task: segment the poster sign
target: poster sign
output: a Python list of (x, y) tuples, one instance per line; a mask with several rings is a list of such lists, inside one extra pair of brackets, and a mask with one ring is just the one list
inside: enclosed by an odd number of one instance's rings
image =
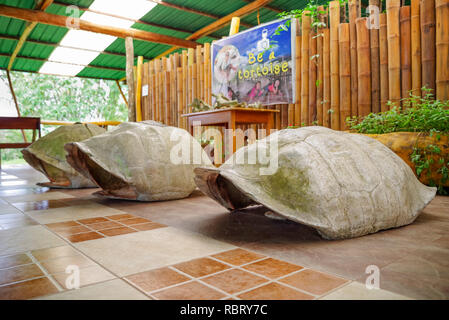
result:
[(296, 19), (283, 19), (264, 24), (212, 43), (212, 72), (213, 76), (212, 83), (212, 94), (222, 94), (231, 99), (250, 104), (258, 102), (264, 105), (295, 103), (295, 51)]

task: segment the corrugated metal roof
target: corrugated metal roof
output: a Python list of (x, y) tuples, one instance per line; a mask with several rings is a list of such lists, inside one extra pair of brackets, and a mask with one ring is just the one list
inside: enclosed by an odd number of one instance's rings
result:
[[(186, 38), (192, 33), (210, 24), (217, 20), (208, 16), (197, 14), (158, 4), (140, 19), (145, 22), (169, 27), (163, 28), (140, 23), (135, 23), (132, 28), (144, 30), (180, 38)], [(13, 70), (37, 72), (55, 49), (55, 44), (59, 43), (68, 32), (67, 28), (38, 24), (29, 36), (13, 65)], [(111, 79), (119, 79), (125, 77), (125, 72), (121, 71), (95, 68), (92, 66), (125, 69), (126, 64), (124, 39), (117, 39), (106, 49), (104, 54), (99, 54), (89, 65), (93, 67), (86, 67), (77, 76)], [(0, 69), (6, 69), (10, 59), (4, 55), (11, 55), (15, 48), (19, 39), (27, 24), (23, 21), (0, 16)], [(249, 1), (237, 0), (216, 1), (204, 0), (165, 0), (165, 2), (204, 12), (208, 15), (222, 17), (228, 15), (249, 3)], [(155, 57), (167, 50), (171, 46), (136, 40), (134, 40), (135, 56), (143, 56), (147, 59)], [(45, 11), (52, 14), (67, 15), (66, 11), (67, 5), (76, 5), (87, 9), (95, 0), (58, 0)], [(309, 1), (305, 0), (273, 0), (269, 5), (277, 9), (284, 11), (303, 8)], [(33, 9), (35, 4), (35, 0), (0, 0), (0, 4), (22, 8)], [(260, 8), (259, 13), (261, 23), (277, 19), (277, 12), (266, 8)], [(198, 43), (210, 42), (214, 39), (226, 36), (229, 31), (229, 25), (206, 37), (199, 39)], [(257, 25), (257, 11), (250, 14), (242, 19), (242, 24)], [(248, 28), (241, 26), (241, 31)], [(6, 40), (3, 36), (11, 37)], [(108, 52), (120, 55), (107, 54)], [(41, 44), (36, 42), (46, 42)], [(324, 3), (329, 1), (320, 1)]]

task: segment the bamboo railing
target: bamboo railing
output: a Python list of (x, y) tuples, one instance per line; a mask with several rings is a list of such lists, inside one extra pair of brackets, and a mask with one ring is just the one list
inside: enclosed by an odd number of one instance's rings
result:
[[(294, 104), (268, 106), (281, 112), (275, 115), (274, 123), (278, 130), (290, 125), (308, 125), (317, 124), (340, 130), (347, 129), (345, 119), (352, 116), (365, 116), (372, 112), (387, 111), (390, 107), (387, 100), (399, 106), (401, 99), (408, 97), (410, 90), (415, 94), (421, 94), (421, 86), (432, 88), (439, 100), (449, 100), (449, 0), (411, 0), (411, 6), (401, 6), (401, 0), (386, 0), (386, 8), (379, 8), (380, 17), (360, 17), (359, 0), (350, 0), (346, 8), (342, 9), (339, 1), (330, 1), (329, 12), (318, 18), (327, 24), (327, 28), (314, 30), (310, 16), (303, 16), (299, 25), (295, 43), (296, 49), (296, 99)], [(196, 97), (211, 104), (212, 63), (210, 53), (211, 44), (200, 46), (142, 64), (142, 84), (141, 113), (144, 120), (156, 120), (174, 126), (186, 128), (185, 118), (180, 115), (190, 112), (187, 107)], [(381, 1), (369, 1), (376, 4)]]

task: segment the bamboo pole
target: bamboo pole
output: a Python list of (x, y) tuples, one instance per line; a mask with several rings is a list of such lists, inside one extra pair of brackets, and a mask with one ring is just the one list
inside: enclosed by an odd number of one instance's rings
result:
[(380, 91), (381, 107), (381, 111), (384, 112), (388, 110), (388, 106), (387, 103), (389, 99), (389, 85), (388, 62), (388, 48), (387, 25), (387, 17), (385, 13), (382, 13), (379, 18), (380, 23), (379, 24), (380, 27), (379, 32), (379, 49), (380, 71)]
[(125, 39), (126, 55), (126, 71), (128, 90), (128, 121), (132, 122), (136, 122), (136, 96), (134, 80), (134, 53), (133, 38), (128, 37)]
[[(182, 53), (181, 57), (182, 77), (181, 82), (182, 80), (182, 95), (183, 99), (182, 103), (183, 113), (189, 113), (188, 106), (187, 96), (188, 94), (187, 77), (188, 73), (188, 54), (186, 50), (185, 49)], [(187, 122), (186, 118), (183, 117), (181, 120), (182, 124), (181, 128), (187, 129)]]
[[(147, 62), (142, 64), (142, 85), (141, 83), (142, 91), (141, 95), (142, 97), (141, 103), (142, 115), (142, 120), (149, 120), (148, 115), (149, 115), (148, 108), (149, 110), (148, 104), (149, 106), (149, 94), (148, 85), (149, 81), (148, 79), (149, 63)], [(146, 88), (146, 90), (143, 89)]]
[(301, 67), (302, 71), (301, 82), (301, 118), (302, 124), (308, 125), (309, 115), (309, 64), (310, 60), (309, 55), (309, 41), (311, 21), (311, 17), (303, 13), (302, 20), (302, 43), (301, 47), (302, 51), (301, 58)]
[(330, 110), (331, 88), (330, 63), (330, 29), (324, 29), (323, 32), (323, 126), (330, 128), (331, 127), (330, 120)]
[(420, 16), (420, 0), (411, 0), (411, 48), (412, 86), (412, 91), (414, 95), (421, 96), (421, 74), (422, 76), (421, 67), (421, 39)]
[(357, 36), (358, 58), (358, 113), (359, 117), (364, 117), (368, 115), (371, 111), (371, 73), (370, 66), (371, 68), (370, 59), (370, 39), (369, 41), (370, 34), (369, 30), (366, 24), (368, 18), (358, 18), (356, 21)]
[(340, 130), (340, 107), (339, 102), (340, 98), (339, 95), (340, 91), (339, 76), (339, 57), (338, 34), (338, 26), (340, 23), (340, 5), (339, 1), (332, 1), (329, 3), (330, 21), (330, 51), (331, 85), (331, 107), (332, 111), (331, 116), (331, 128), (335, 130)]
[(313, 30), (309, 37), (309, 55), (311, 60), (309, 63), (309, 118), (308, 122), (310, 125), (314, 124), (317, 119), (317, 101), (316, 97), (317, 91), (317, 87), (316, 83), (317, 79), (317, 61), (316, 57), (317, 51), (317, 41), (316, 34)]
[(153, 108), (153, 112), (154, 120), (156, 121), (160, 121), (159, 118), (159, 105), (160, 97), (159, 93), (160, 83), (159, 84), (160, 78), (159, 76), (160, 72), (160, 59), (155, 59), (154, 61), (155, 75), (154, 73), (155, 81), (154, 92), (155, 97), (154, 99), (155, 103)]
[(137, 71), (136, 98), (136, 121), (138, 122), (142, 121), (142, 73), (143, 57), (139, 56), (137, 60)]
[(437, 71), (436, 76), (436, 98), (443, 101), (449, 100), (449, 0), (436, 0), (436, 68)]
[(150, 88), (151, 94), (151, 112), (150, 110), (152, 120), (155, 120), (155, 115), (156, 97), (155, 84), (156, 80), (155, 73), (155, 67), (154, 60), (153, 60), (151, 61), (150, 62), (150, 78), (151, 84)]
[(370, 6), (375, 6), (379, 9), (377, 11), (372, 7), (370, 14), (370, 36), (371, 58), (371, 104), (372, 112), (377, 113), (381, 111), (380, 102), (380, 72), (379, 49), (379, 29), (376, 27), (379, 23), (379, 13), (381, 5), (380, 0), (370, 0), (369, 2)]
[(204, 69), (205, 75), (204, 79), (205, 83), (205, 102), (210, 103), (211, 99), (211, 95), (210, 76), (210, 65), (211, 67), (210, 60), (210, 43), (205, 43), (204, 46), (204, 63), (205, 61)]
[(349, 23), (343, 23), (339, 25), (339, 55), (340, 63), (339, 67), (340, 73), (340, 130), (347, 130), (346, 121), (347, 118), (351, 117), (351, 76), (350, 53), (350, 28)]
[(400, 25), (399, 16), (400, 0), (387, 0), (386, 4), (387, 10), (387, 30), (388, 44), (389, 88), (389, 100), (398, 107), (400, 106), (401, 92), (401, 66), (400, 59), (401, 55), (400, 44)]
[(412, 88), (411, 79), (411, 31), (410, 10), (410, 6), (404, 6), (400, 8), (400, 26), (401, 34), (400, 38), (401, 46), (401, 90), (403, 99), (409, 97)]
[(178, 67), (177, 70), (177, 79), (176, 83), (177, 95), (178, 115), (178, 127), (182, 127), (182, 123), (183, 105), (183, 98), (182, 93), (183, 95), (182, 84), (183, 84), (182, 79), (182, 67)]
[(435, 0), (421, 0), (421, 10), (420, 14), (421, 24), (421, 36), (422, 58), (422, 85), (432, 90), (434, 94), (436, 77), (435, 75), (436, 71), (436, 48), (435, 43), (436, 39), (435, 30)]
[(296, 95), (295, 114), (295, 118), (294, 125), (296, 126), (300, 126), (301, 124), (301, 69), (301, 36), (296, 36), (296, 58), (295, 56), (296, 62), (296, 80), (295, 84), (296, 88)]
[(357, 67), (357, 45), (356, 26), (355, 22), (358, 17), (358, 4), (356, 0), (350, 0), (349, 5), (349, 13), (350, 35), (350, 48), (351, 54), (350, 58), (351, 68), (351, 116), (358, 116), (358, 90)]
[[(323, 125), (323, 29), (319, 28), (317, 32), (317, 73), (317, 81), (316, 98), (317, 120), (317, 124), (321, 126)], [(320, 17), (320, 22), (325, 23), (325, 16), (320, 14), (319, 19)], [(317, 9), (323, 12), (325, 7), (321, 6)]]

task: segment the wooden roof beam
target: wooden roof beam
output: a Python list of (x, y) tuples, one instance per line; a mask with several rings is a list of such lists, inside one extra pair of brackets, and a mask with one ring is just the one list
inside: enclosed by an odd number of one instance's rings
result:
[[(87, 7), (78, 6), (78, 7), (81, 11), (90, 12), (98, 14), (112, 17), (125, 20), (131, 21), (135, 23), (141, 24), (149, 26), (161, 28), (174, 31), (193, 34), (193, 31), (174, 27), (151, 22), (149, 22), (139, 19), (133, 19), (113, 14), (103, 12), (91, 9)], [(53, 4), (58, 6), (67, 7), (71, 6), (70, 4), (57, 1), (54, 1)], [(217, 37), (210, 36), (213, 38), (218, 39)]]
[[(37, 24), (37, 22), (32, 22), (27, 25), (18, 42), (11, 56), (9, 61), (7, 70), (11, 70), (13, 66), (14, 62), (16, 58), (26, 41), (29, 35), (30, 34)], [(37, 5), (37, 10), (45, 11), (53, 2), (53, 0), (43, 0), (45, 1), (40, 0)]]
[[(195, 40), (205, 36), (218, 30), (230, 23), (233, 17), (238, 17), (242, 18), (264, 6), (273, 0), (256, 0), (251, 2), (243, 7), (224, 17), (220, 19), (197, 31), (185, 39), (190, 40)], [(174, 51), (180, 47), (172, 47), (166, 51), (156, 57), (155, 59), (162, 57)]]
[[(221, 17), (213, 14), (208, 13), (198, 10), (183, 6), (178, 5), (164, 1), (160, 0), (146, 0), (163, 6), (172, 8), (191, 13), (218, 20), (222, 18)], [(246, 23), (241, 22), (240, 25), (250, 28), (254, 27), (254, 25)]]
[[(198, 45), (196, 42), (188, 40), (140, 30), (131, 28), (127, 29), (101, 25), (81, 20), (81, 19), (76, 18), (74, 19), (80, 30), (88, 31), (96, 33), (105, 34), (121, 38), (131, 37), (135, 39), (151, 42), (177, 46), (185, 48), (194, 48)], [(50, 14), (42, 11), (26, 9), (2, 5), (0, 5), (0, 16), (4, 16), (27, 21), (62, 27), (67, 27), (66, 23), (67, 17), (59, 15)]]

